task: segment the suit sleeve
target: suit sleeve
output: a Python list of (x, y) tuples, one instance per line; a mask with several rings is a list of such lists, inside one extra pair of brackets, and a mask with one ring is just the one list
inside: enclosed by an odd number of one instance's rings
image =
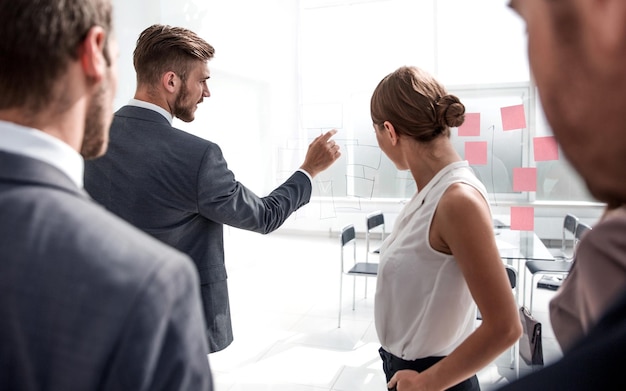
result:
[(297, 171), (283, 183), (271, 192), (268, 196), (260, 197), (235, 179), (234, 173), (229, 169), (220, 148), (215, 144), (210, 144), (206, 152), (198, 174), (198, 208), (201, 215), (213, 221), (235, 227), (265, 234), (273, 231), (280, 227), (293, 212), (310, 201), (312, 189), (311, 181), (304, 173)]
[(205, 325), (201, 309), (197, 275), (189, 259), (177, 256), (174, 262), (164, 263), (146, 282), (143, 290), (136, 297), (119, 342), (120, 346), (111, 361), (110, 369), (112, 373), (107, 379), (112, 379), (102, 390), (143, 390), (147, 391), (196, 390), (213, 390), (212, 377), (208, 359), (208, 351), (205, 335)]

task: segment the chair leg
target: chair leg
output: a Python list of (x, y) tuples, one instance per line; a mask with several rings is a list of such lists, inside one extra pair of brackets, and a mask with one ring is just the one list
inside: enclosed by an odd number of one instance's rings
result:
[(366, 300), (367, 296), (367, 286), (368, 278), (363, 279), (366, 281), (364, 281), (365, 283), (365, 292), (364, 297)]
[(339, 294), (339, 302), (338, 321), (338, 328), (342, 327), (341, 326), (342, 305), (342, 290), (343, 274), (340, 275)]
[(535, 282), (535, 277), (538, 273), (534, 274), (533, 274), (531, 279), (530, 294), (530, 299), (529, 310), (532, 315), (533, 305), (533, 298), (535, 287), (536, 289)]
[(526, 304), (526, 300), (527, 292), (526, 288), (527, 274), (528, 274), (525, 267), (524, 270), (524, 274), (523, 283), (522, 296), (523, 294), (522, 301), (522, 306), (525, 306)]
[(513, 345), (512, 350), (511, 367), (515, 372), (515, 379), (519, 379), (519, 340)]
[(354, 312), (355, 308), (355, 302), (356, 284), (356, 277), (353, 277), (353, 304), (352, 309)]

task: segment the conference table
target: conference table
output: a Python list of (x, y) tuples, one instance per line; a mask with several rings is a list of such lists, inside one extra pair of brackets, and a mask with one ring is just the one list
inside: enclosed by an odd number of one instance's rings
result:
[(525, 288), (522, 291), (522, 298), (519, 294), (520, 278), (524, 282), (522, 286), (526, 287), (525, 280), (527, 277), (525, 262), (531, 260), (555, 260), (553, 255), (534, 231), (525, 231), (513, 230), (509, 227), (505, 225), (494, 225), (494, 232), (499, 253), (503, 261), (517, 269), (518, 279), (515, 290), (519, 293), (516, 294), (519, 305), (524, 305), (526, 296)]
[(549, 250), (534, 231), (523, 231), (513, 230), (509, 228), (494, 228), (496, 242), (501, 258), (505, 260), (524, 260), (554, 260), (554, 257)]
[[(503, 262), (513, 267), (517, 272), (517, 280), (515, 286), (515, 296), (518, 306), (525, 306), (526, 290), (526, 281), (527, 276), (526, 267), (526, 261), (533, 260), (554, 260), (553, 255), (534, 231), (528, 231), (512, 230), (508, 224), (502, 223), (499, 219), (494, 219), (494, 233), (498, 250)], [(519, 347), (519, 341), (517, 341), (512, 352), (513, 367), (517, 376), (519, 377), (519, 360), (518, 355)], [(520, 288), (520, 278), (523, 282), (521, 290)], [(520, 291), (522, 294), (520, 298)]]

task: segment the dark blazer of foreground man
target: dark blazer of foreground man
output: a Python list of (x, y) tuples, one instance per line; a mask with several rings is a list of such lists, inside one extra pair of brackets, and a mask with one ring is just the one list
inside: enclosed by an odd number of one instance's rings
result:
[(92, 158), (104, 154), (116, 87), (117, 46), (112, 34), (110, 0), (0, 0), (0, 214), (0, 391), (70, 390), (212, 390), (212, 383), (196, 272), (189, 257), (147, 235), (95, 203), (82, 188), (83, 158)]
[(206, 62), (213, 57), (214, 48), (190, 30), (177, 27), (154, 25), (141, 32), (134, 55), (134, 63), (137, 74), (137, 90), (134, 99), (116, 113), (110, 131), (110, 143), (107, 155), (87, 163), (85, 169), (85, 188), (94, 198), (108, 209), (156, 238), (188, 254), (194, 261), (200, 276), (200, 286), (207, 328), (206, 333), (211, 353), (226, 348), (233, 340), (224, 255), (223, 224), (264, 234), (278, 229), (291, 214), (310, 200), (312, 188), (311, 178), (329, 166), (339, 157), (338, 145), (328, 139), (337, 131), (330, 131), (312, 142), (301, 168), (267, 196), (259, 197), (235, 179), (218, 145), (173, 127), (172, 122), (174, 116), (186, 122), (193, 121), (198, 104), (210, 96), (206, 81), (211, 76)]

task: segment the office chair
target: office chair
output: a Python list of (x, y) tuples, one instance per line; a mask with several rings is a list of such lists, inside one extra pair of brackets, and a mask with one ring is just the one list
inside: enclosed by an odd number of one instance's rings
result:
[(592, 229), (593, 228), (589, 225), (585, 223), (581, 222), (579, 222), (576, 228), (574, 238), (574, 243), (575, 247), (577, 247), (584, 234), (588, 231)]
[[(339, 290), (339, 303), (338, 326), (340, 329), (341, 325), (341, 318), (343, 301), (342, 297), (343, 289), (343, 281), (344, 275), (351, 276), (353, 277), (353, 301), (352, 309), (355, 310), (355, 302), (356, 280), (356, 276), (367, 277), (376, 277), (378, 270), (378, 263), (368, 262), (357, 262), (356, 251), (356, 234), (354, 225), (350, 224), (343, 228), (340, 235), (341, 252), (340, 256), (341, 268)], [(346, 266), (344, 264), (344, 258), (346, 251), (351, 250), (345, 248), (350, 244), (352, 244), (351, 252), (352, 264), (350, 268), (346, 270)]]
[(571, 214), (566, 214), (563, 221), (561, 246), (559, 250), (553, 254), (556, 259), (568, 260), (572, 259), (574, 254), (575, 240), (575, 236), (576, 228), (578, 224), (579, 220), (575, 215)]
[[(371, 254), (380, 255), (380, 246), (385, 237), (385, 222), (383, 213), (380, 211), (375, 211), (370, 213), (366, 217), (366, 231), (365, 235), (366, 243), (366, 248), (365, 263), (369, 263)], [(367, 278), (365, 281), (365, 298), (367, 298)], [(372, 245), (376, 243), (376, 247)]]
[[(540, 275), (560, 275), (564, 278), (569, 273), (572, 264), (571, 260), (531, 260), (526, 262), (526, 268), (531, 274), (530, 302), (528, 307), (530, 312), (532, 313), (535, 282), (535, 278)], [(526, 277), (524, 280), (524, 298), (525, 300), (526, 284)]]
[[(575, 233), (579, 220), (574, 214), (566, 214), (563, 221), (561, 247), (555, 251), (551, 251), (551, 252), (557, 261), (571, 261), (574, 255), (575, 241)], [(547, 264), (548, 270), (550, 273), (543, 274), (543, 276), (538, 282), (537, 287), (553, 290), (557, 290), (560, 286), (566, 274), (559, 275), (559, 269), (562, 268), (567, 274), (571, 265), (559, 265)], [(533, 266), (534, 273), (541, 273), (541, 270), (537, 269), (545, 265), (538, 264)], [(556, 279), (552, 278), (556, 276)]]
[[(575, 256), (577, 247), (584, 234), (589, 230), (591, 230), (591, 226), (578, 220), (574, 234), (574, 241), (572, 258), (563, 260), (558, 260), (554, 261), (548, 260), (534, 260), (526, 262), (526, 268), (531, 274), (531, 286), (529, 310), (532, 314), (533, 302), (533, 296), (535, 284), (535, 276), (540, 275), (562, 275), (564, 280), (567, 276), (571, 268), (573, 260)], [(525, 284), (526, 282), (524, 278), (524, 294), (526, 291)], [(558, 290), (560, 284), (556, 286)]]

